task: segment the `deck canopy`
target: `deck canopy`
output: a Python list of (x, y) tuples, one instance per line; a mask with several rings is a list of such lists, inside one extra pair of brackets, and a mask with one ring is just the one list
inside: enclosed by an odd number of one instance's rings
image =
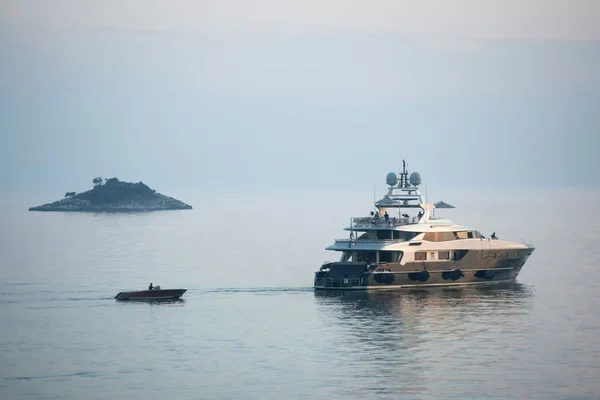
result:
[(440, 202), (435, 203), (435, 208), (445, 209), (456, 208), (456, 207), (443, 201), (438, 201)]

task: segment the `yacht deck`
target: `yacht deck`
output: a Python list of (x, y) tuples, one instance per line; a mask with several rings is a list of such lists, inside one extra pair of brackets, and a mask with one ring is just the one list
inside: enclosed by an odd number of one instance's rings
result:
[(335, 245), (338, 246), (342, 245), (346, 247), (350, 247), (358, 245), (367, 246), (371, 245), (375, 247), (377, 246), (386, 245), (403, 242), (407, 241), (404, 239), (352, 239), (354, 240), (346, 239), (335, 239)]
[(420, 221), (418, 217), (414, 217), (410, 218), (404, 217), (400, 218), (396, 217), (390, 217), (389, 219), (372, 217), (352, 217), (352, 229), (361, 228), (384, 227), (392, 227), (403, 226), (412, 224), (416, 224)]

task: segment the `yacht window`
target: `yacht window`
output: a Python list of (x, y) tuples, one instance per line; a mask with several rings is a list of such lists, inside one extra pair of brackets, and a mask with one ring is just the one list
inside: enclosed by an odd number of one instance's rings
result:
[(377, 238), (380, 240), (392, 239), (393, 237), (393, 231), (387, 230), (378, 230), (377, 233)]
[(421, 233), (422, 232), (405, 232), (405, 240), (408, 241), (412, 240), (415, 237)]
[(457, 238), (460, 239), (465, 239), (469, 238), (467, 234), (469, 232), (464, 231), (460, 231), (458, 232), (454, 232)]
[(458, 250), (453, 252), (454, 254), (454, 260), (456, 260), (457, 261), (462, 259), (468, 252), (468, 250)]
[(423, 240), (425, 240), (433, 242), (440, 242), (447, 241), (456, 240), (456, 238), (453, 233), (454, 232), (427, 232), (424, 236)]
[(376, 259), (376, 252), (372, 251), (360, 251), (358, 252), (357, 253), (357, 257), (356, 261), (361, 262), (365, 262), (370, 263), (375, 261)]
[(467, 232), (468, 239), (469, 238), (473, 238), (473, 233), (474, 232), (471, 231)]
[(438, 252), (438, 259), (441, 260), (448, 260), (450, 259), (450, 255), (449, 251), (442, 251)]
[(401, 260), (402, 256), (403, 253), (399, 251), (381, 251), (380, 254), (380, 262), (384, 262), (393, 263), (398, 262)]
[(427, 260), (427, 253), (425, 252), (415, 252), (415, 261), (423, 261)]

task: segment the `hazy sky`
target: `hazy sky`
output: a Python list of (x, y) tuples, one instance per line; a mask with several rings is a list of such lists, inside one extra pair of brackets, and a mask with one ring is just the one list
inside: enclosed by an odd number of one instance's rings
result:
[(149, 0), (109, 0), (101, 1), (79, 0), (3, 0), (1, 22), (9, 24), (24, 25), (31, 29), (54, 28), (70, 29), (119, 28), (127, 30), (197, 31), (258, 31), (270, 33), (276, 30), (303, 34), (312, 33), (379, 32), (403, 34), (452, 35), (481, 38), (554, 39), (600, 39), (600, 3), (595, 0), (531, 0), (527, 2), (516, 0), (423, 0), (419, 1), (397, 0), (374, 1), (330, 0), (231, 0), (210, 1), (194, 0), (163, 1)]
[(432, 187), (571, 184), (599, 186), (600, 112), (600, 1), (487, 1), (483, 0), (427, 1), (293, 1), (285, 0), (239, 1), (14, 1), (0, 0), (0, 182), (7, 192), (83, 190), (91, 186), (92, 177), (101, 176), (146, 182), (160, 191), (188, 189), (220, 190), (229, 186), (287, 188), (294, 184), (307, 188), (372, 187), (374, 180), (383, 189), (386, 173), (399, 168), (403, 157)]

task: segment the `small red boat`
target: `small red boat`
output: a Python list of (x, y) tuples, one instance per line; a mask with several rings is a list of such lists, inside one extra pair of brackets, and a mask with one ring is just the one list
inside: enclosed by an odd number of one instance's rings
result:
[(160, 286), (155, 286), (152, 290), (148, 290), (125, 292), (119, 292), (115, 297), (115, 299), (120, 300), (158, 300), (179, 299), (188, 289), (161, 289)]

